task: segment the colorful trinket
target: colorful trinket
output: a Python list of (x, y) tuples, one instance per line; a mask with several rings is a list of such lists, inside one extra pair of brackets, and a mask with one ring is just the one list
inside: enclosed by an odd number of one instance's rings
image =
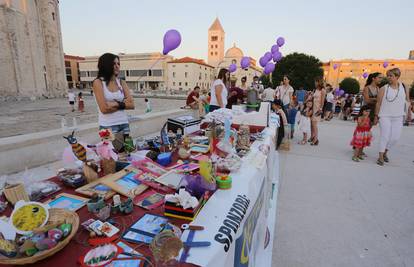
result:
[(72, 225), (67, 223), (66, 224), (62, 224), (59, 228), (62, 232), (63, 233), (63, 237), (65, 237), (69, 235), (72, 229)]
[(36, 248), (40, 251), (47, 250), (52, 248), (56, 246), (58, 242), (50, 238), (46, 238), (41, 240), (40, 240), (36, 243), (35, 244)]
[(52, 229), (48, 231), (48, 237), (56, 241), (59, 241), (63, 236), (63, 231), (59, 229), (55, 228), (56, 229)]
[(216, 177), (216, 182), (219, 189), (230, 189), (232, 185), (232, 180), (231, 176), (227, 175), (220, 175)]

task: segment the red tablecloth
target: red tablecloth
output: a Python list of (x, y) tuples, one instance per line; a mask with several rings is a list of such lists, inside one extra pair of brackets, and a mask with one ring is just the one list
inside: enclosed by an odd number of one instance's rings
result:
[[(89, 232), (83, 229), (84, 228), (80, 225), (77, 233), (68, 245), (56, 254), (39, 262), (29, 265), (30, 266), (66, 267), (67, 266), (79, 266), (78, 261), (79, 257), (87, 252), (91, 247), (88, 243)], [(163, 215), (163, 208), (162, 206), (156, 209), (149, 211), (146, 210), (134, 205), (134, 209), (132, 213), (128, 215), (110, 215), (117, 222), (116, 226), (120, 229), (120, 238), (124, 231), (128, 229), (131, 225), (146, 213), (161, 215)], [(120, 239), (120, 240), (144, 255), (152, 256), (147, 244), (137, 244), (128, 242)], [(80, 224), (85, 221), (91, 218), (96, 219), (92, 213), (88, 212), (86, 205), (77, 211), (80, 219)], [(83, 196), (73, 191), (75, 190), (62, 184), (57, 177), (54, 177), (49, 180), (58, 184), (63, 189), (53, 195), (56, 195), (63, 192)], [(188, 221), (173, 219), (169, 221), (179, 227), (182, 223), (188, 223)], [(9, 216), (12, 210), (9, 206), (8, 209), (0, 215), (1, 216), (5, 215)], [(180, 264), (179, 266), (195, 266), (190, 264)], [(154, 261), (151, 257), (151, 262), (155, 265)], [(2, 265), (6, 267), (11, 265)], [(44, 203), (47, 199), (42, 200)]]

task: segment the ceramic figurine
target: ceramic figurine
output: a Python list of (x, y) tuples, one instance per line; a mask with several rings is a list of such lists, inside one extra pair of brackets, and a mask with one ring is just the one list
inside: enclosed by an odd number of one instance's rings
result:
[(72, 150), (76, 157), (80, 160), (84, 162), (86, 162), (86, 151), (85, 147), (78, 143), (76, 138), (74, 136), (74, 132), (75, 132), (74, 130), (71, 134), (66, 137), (64, 136), (63, 138), (67, 139), (72, 148)]
[(44, 238), (46, 239), (39, 240), (39, 241), (35, 243), (36, 248), (40, 251), (47, 250), (52, 248), (56, 246), (58, 242), (51, 238)]
[(63, 231), (59, 229), (55, 228), (56, 229), (52, 229), (48, 231), (48, 237), (56, 241), (59, 241), (63, 236)]
[(62, 224), (59, 228), (62, 232), (64, 238), (65, 237), (69, 235), (72, 229), (72, 224), (64, 223), (66, 224)]
[(0, 254), (5, 256), (9, 258), (12, 258), (16, 256), (17, 255), (17, 251), (16, 247), (14, 243), (8, 240), (6, 240), (2, 238), (0, 238)]
[(97, 194), (94, 194), (91, 199), (87, 202), (88, 211), (93, 213), (97, 213), (99, 210), (105, 206), (105, 202), (103, 197), (101, 197)]
[(120, 207), (119, 207), (121, 212), (125, 214), (128, 214), (132, 212), (133, 210), (133, 202), (131, 198), (128, 198), (126, 201), (121, 203)]

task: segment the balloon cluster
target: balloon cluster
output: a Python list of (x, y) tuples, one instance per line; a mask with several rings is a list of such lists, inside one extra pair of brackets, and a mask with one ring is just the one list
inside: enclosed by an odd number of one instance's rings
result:
[(336, 88), (334, 92), (335, 94), (335, 96), (341, 96), (345, 94), (344, 90), (340, 89), (341, 88)]
[[(273, 72), (275, 68), (275, 64), (281, 60), (282, 58), (282, 54), (279, 50), (280, 46), (281, 47), (285, 44), (285, 40), (282, 36), (276, 39), (276, 44), (272, 45), (270, 52), (266, 52), (259, 60), (259, 64), (264, 68), (264, 74), (268, 75), (269, 74)], [(271, 62), (273, 61), (274, 63)]]

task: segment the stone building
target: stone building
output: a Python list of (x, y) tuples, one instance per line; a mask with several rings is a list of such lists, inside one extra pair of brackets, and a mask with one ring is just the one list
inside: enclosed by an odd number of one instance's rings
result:
[(214, 78), (215, 71), (214, 67), (205, 63), (204, 60), (191, 58), (189, 57), (183, 57), (185, 58), (178, 59), (168, 62), (168, 89), (182, 91), (180, 90), (188, 91), (192, 90), (195, 86), (199, 86), (201, 90), (202, 89), (209, 89)]
[(239, 86), (241, 83), (241, 78), (246, 76), (246, 84), (249, 85), (252, 83), (254, 76), (262, 76), (262, 69), (256, 65), (256, 60), (250, 57), (250, 64), (249, 68), (245, 69), (241, 69), (240, 62), (244, 55), (242, 50), (235, 45), (226, 51), (224, 59), (218, 64), (218, 69), (223, 68), (229, 68), (230, 64), (237, 64), (237, 70), (229, 75), (233, 78), (237, 79), (236, 85)]
[[(354, 60), (350, 59), (342, 60), (333, 60), (322, 64), (322, 67), (324, 71), (324, 78), (326, 82), (331, 84), (334, 88), (338, 87), (340, 82), (345, 78), (350, 77), (354, 78), (359, 81), (361, 90), (365, 87), (366, 80), (363, 76), (364, 72), (368, 73), (379, 72), (385, 74), (387, 70), (397, 67), (401, 70), (401, 75), (400, 79), (405, 85), (410, 86), (414, 81), (414, 51), (410, 51), (409, 59), (403, 59), (367, 60)], [(383, 63), (388, 61), (388, 66), (384, 69)], [(334, 69), (334, 64), (337, 67)]]
[[(158, 52), (153, 53), (119, 54), (120, 62), (120, 77), (126, 80), (126, 82), (129, 88), (134, 91), (155, 90), (165, 90), (167, 83), (167, 63), (173, 59), (171, 56), (162, 54)], [(99, 56), (92, 56), (90, 57), (85, 57), (85, 59), (79, 63), (80, 75), (81, 82), (85, 82), (87, 87), (91, 88), (93, 80), (97, 77), (98, 70), (97, 68)]]
[(67, 83), (69, 88), (84, 88), (84, 82), (82, 83), (81, 84), (80, 77), (79, 63), (86, 59), (83, 57), (76, 56), (70, 55), (66, 55), (65, 53), (64, 58), (65, 70)]
[(0, 0), (0, 97), (36, 97), (45, 96), (50, 97), (61, 96), (65, 93), (67, 86), (65, 75), (63, 46), (62, 43), (58, 0), (44, 0), (40, 1), (24, 0)]

